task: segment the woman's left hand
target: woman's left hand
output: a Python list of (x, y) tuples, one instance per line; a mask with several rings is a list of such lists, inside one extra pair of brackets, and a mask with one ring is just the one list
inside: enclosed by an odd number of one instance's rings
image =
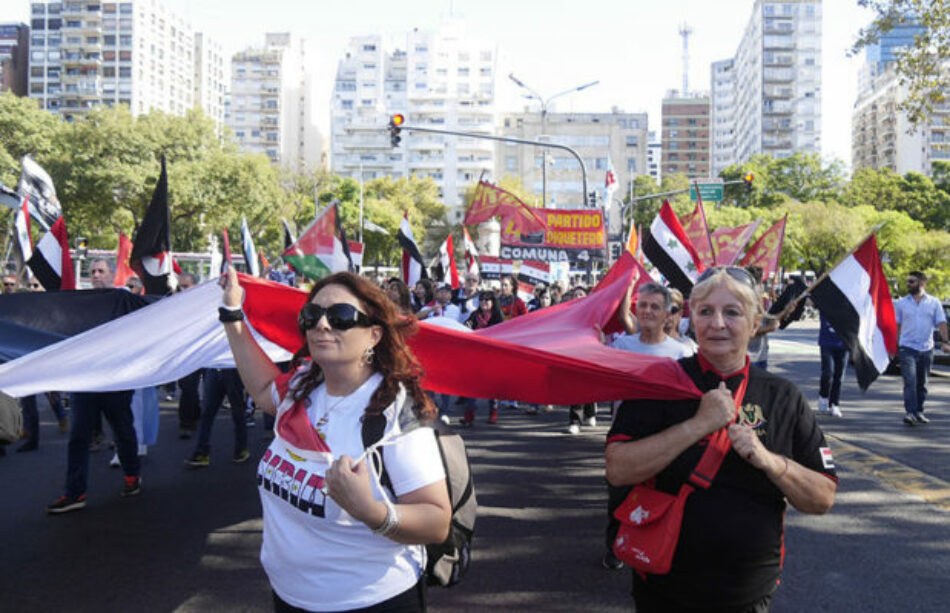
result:
[(766, 449), (753, 429), (747, 425), (731, 424), (728, 428), (728, 435), (731, 440), (733, 449), (737, 454), (756, 468), (764, 471), (768, 476), (782, 471), (784, 464), (780, 457)]
[(364, 523), (372, 519), (377, 506), (381, 504), (376, 501), (373, 495), (366, 460), (356, 465), (351, 457), (343, 455), (331, 465), (325, 477), (327, 493), (339, 506), (355, 519)]

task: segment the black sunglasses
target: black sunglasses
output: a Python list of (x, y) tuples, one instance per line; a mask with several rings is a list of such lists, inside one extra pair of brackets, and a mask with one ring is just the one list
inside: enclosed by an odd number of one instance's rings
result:
[(720, 271), (725, 271), (731, 277), (738, 282), (743, 283), (751, 287), (752, 289), (757, 290), (757, 283), (751, 274), (746, 269), (735, 266), (716, 266), (705, 270), (697, 279), (695, 284), (697, 285), (707, 280)]
[(302, 332), (315, 328), (322, 317), (326, 316), (329, 326), (336, 330), (345, 331), (357, 326), (366, 327), (374, 325), (374, 321), (351, 304), (343, 303), (337, 303), (325, 308), (315, 303), (306, 303), (298, 315), (298, 325)]
[(671, 306), (670, 311), (671, 314), (676, 314), (680, 311), (680, 307), (676, 305), (672, 305), (674, 306)]

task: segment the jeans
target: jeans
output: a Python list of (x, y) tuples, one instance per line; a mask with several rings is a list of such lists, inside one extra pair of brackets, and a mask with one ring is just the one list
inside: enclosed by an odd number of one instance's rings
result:
[(178, 384), (181, 391), (178, 410), (179, 420), (179, 428), (187, 430), (194, 430), (199, 422), (201, 414), (201, 410), (199, 392), (199, 386), (202, 370), (200, 369), (178, 380)]
[[(27, 432), (28, 436), (25, 445), (32, 446), (38, 445), (40, 428), (38, 408), (37, 403), (38, 395), (29, 395), (21, 398), (20, 403), (23, 415), (23, 429)], [(51, 408), (55, 414), (58, 421), (62, 421), (66, 415), (61, 403), (59, 394), (56, 392), (51, 392), (46, 394)]]
[(234, 451), (238, 452), (247, 448), (247, 431), (243, 387), (236, 369), (216, 369), (210, 368), (203, 370), (202, 403), (202, 410), (195, 453), (205, 455), (210, 452), (210, 437), (215, 418), (225, 396), (228, 398), (235, 430), (235, 442)]
[(903, 396), (905, 411), (912, 414), (923, 413), (924, 409), (923, 405), (927, 394), (927, 383), (933, 358), (933, 350), (925, 351), (919, 351), (906, 347), (899, 347), (898, 358), (902, 376), (904, 383)]
[(114, 392), (84, 393), (74, 393), (71, 400), (72, 424), (68, 446), (67, 474), (65, 492), (66, 496), (77, 497), (86, 492), (89, 466), (89, 448), (98, 415), (103, 415), (110, 424), (114, 434), (117, 451), (121, 465), (126, 476), (138, 476), (140, 472), (137, 440), (130, 405), (133, 392), (129, 390)]
[(845, 364), (848, 354), (848, 350), (843, 348), (820, 346), (821, 368), (819, 391), (820, 397), (829, 399), (829, 405), (839, 405), (841, 382)]

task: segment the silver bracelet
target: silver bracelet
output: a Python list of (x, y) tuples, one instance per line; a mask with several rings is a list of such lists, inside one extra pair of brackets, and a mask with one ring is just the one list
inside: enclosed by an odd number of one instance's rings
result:
[(386, 506), (387, 511), (386, 516), (382, 524), (376, 528), (372, 529), (373, 534), (379, 535), (387, 538), (398, 530), (399, 524), (399, 517), (398, 512), (392, 502), (385, 498), (384, 499), (384, 503)]

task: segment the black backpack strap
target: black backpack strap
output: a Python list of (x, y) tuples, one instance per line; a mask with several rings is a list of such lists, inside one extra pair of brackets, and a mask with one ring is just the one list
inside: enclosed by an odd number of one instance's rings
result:
[[(386, 429), (387, 421), (385, 414), (364, 414), (361, 420), (361, 436), (364, 449), (368, 448), (382, 439)], [(395, 497), (391, 482), (382, 459), (383, 451), (380, 449), (379, 460), (377, 464), (377, 456), (373, 454), (369, 454), (368, 459), (374, 463), (375, 468), (380, 476), (380, 484), (390, 490)]]

